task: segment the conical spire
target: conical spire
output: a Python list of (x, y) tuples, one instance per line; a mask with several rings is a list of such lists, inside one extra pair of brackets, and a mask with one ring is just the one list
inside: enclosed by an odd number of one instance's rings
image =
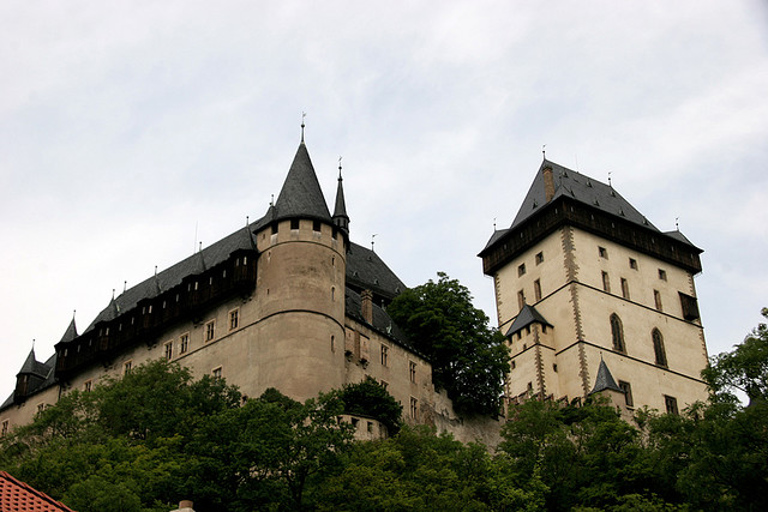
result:
[(624, 392), (616, 383), (616, 382), (602, 357), (597, 373), (595, 385), (593, 389), (590, 393), (590, 395), (606, 390), (611, 390), (613, 391)]
[(36, 368), (37, 362), (35, 354), (34, 347), (33, 347), (27, 357), (18, 374), (36, 374)]
[(334, 224), (348, 234), (349, 224), (349, 218), (347, 214), (346, 209), (343, 187), (343, 180), (341, 170), (341, 157), (339, 160), (339, 173), (333, 220)]
[(59, 343), (63, 343), (73, 341), (78, 335), (74, 315), (69, 325), (61, 339)]
[(312, 164), (306, 145), (301, 142), (275, 205), (275, 221), (290, 218), (307, 218), (324, 221), (331, 223), (331, 216)]

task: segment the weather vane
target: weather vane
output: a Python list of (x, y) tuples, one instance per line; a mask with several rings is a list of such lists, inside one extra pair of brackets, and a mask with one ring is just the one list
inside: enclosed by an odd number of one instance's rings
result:
[(302, 111), (302, 115), (301, 132), (301, 142), (304, 142), (304, 136), (305, 122), (306, 112)]
[(375, 252), (374, 249), (375, 240), (374, 240), (377, 235), (378, 234), (373, 234), (371, 237), (371, 248), (372, 252)]

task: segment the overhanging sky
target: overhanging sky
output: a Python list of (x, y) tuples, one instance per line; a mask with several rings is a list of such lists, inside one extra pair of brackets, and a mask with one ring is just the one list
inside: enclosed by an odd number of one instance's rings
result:
[(5, 0), (0, 5), (0, 244), (0, 402), (12, 391), (16, 376), (34, 340), (38, 360), (49, 358), (76, 310), (80, 333), (116, 293), (191, 254), (200, 240), (206, 246), (264, 214), (272, 194), (277, 195), (297, 147), (302, 110), (307, 112), (306, 142), (329, 204), (333, 202), (339, 155), (343, 155), (345, 190), (353, 240), (367, 246), (375, 233), (376, 251), (410, 287), (445, 272), (466, 284), (494, 323), (493, 287), (476, 257), (494, 229), (509, 226), (541, 162), (544, 143), (549, 159), (606, 183), (609, 171), (614, 187), (663, 231), (678, 228), (704, 251), (697, 287), (710, 354), (729, 349), (760, 321), (759, 309), (768, 303), (768, 8), (759, 1), (593, 2), (226, 2), (38, 2)]

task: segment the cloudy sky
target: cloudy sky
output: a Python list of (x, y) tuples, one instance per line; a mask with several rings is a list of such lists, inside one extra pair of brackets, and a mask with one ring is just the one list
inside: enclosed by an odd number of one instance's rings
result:
[(192, 253), (198, 241), (209, 244), (262, 215), (279, 190), (299, 142), (301, 111), (307, 112), (306, 142), (328, 200), (332, 202), (339, 155), (343, 156), (346, 195), (353, 239), (367, 246), (375, 233), (376, 250), (409, 286), (423, 283), (441, 270), (463, 281), (495, 323), (492, 281), (483, 275), (478, 254), (494, 228), (509, 226), (540, 163), (544, 143), (549, 159), (605, 182), (610, 171), (614, 187), (662, 230), (680, 229), (705, 252), (697, 287), (711, 354), (727, 350), (757, 324), (768, 297), (768, 7), (761, 1), (596, 2), (468, 1), (349, 2), (163, 1), (104, 2), (4, 0), (0, 5), (0, 330), (0, 402), (11, 393), (17, 372), (34, 342), (39, 360), (50, 356), (75, 311), (81, 333), (113, 295)]

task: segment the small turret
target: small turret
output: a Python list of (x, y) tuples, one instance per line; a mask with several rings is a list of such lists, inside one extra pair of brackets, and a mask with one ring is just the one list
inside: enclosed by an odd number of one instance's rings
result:
[(349, 231), (349, 218), (347, 214), (343, 186), (343, 180), (341, 170), (341, 164), (339, 164), (339, 173), (333, 220), (334, 225), (344, 232), (348, 237)]
[(37, 361), (35, 355), (34, 348), (32, 348), (29, 354), (17, 376), (17, 380), (16, 387), (14, 391), (14, 403), (19, 404), (24, 402), (28, 396), (34, 392), (47, 378), (50, 368), (43, 363)]

